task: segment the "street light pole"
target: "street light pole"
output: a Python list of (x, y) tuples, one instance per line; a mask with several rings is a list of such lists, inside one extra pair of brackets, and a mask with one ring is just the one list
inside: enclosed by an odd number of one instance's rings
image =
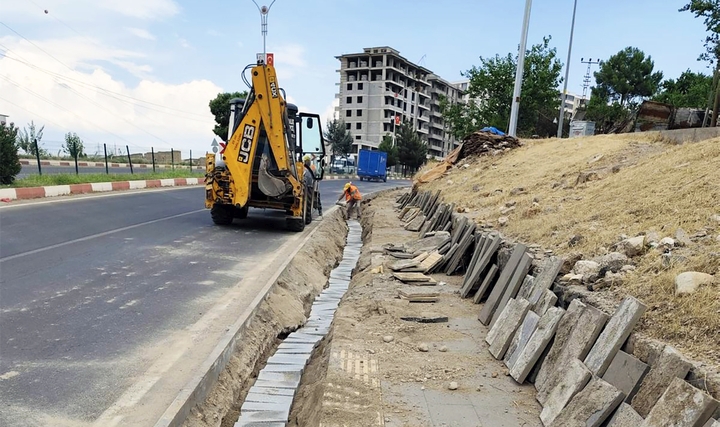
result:
[(526, 3), (519, 51), (514, 91), (512, 102), (510, 121), (508, 133), (511, 136), (516, 136), (517, 125), (521, 90), (524, 70), (524, 64), (526, 49), (530, 15), (531, 10), (532, 0), (526, 0)]
[(567, 91), (571, 57), (573, 39), (577, 4), (577, 0), (574, 0), (574, 4), (573, 11), (571, 28), (566, 69), (563, 93), (562, 92), (561, 102), (558, 125), (557, 138), (562, 138), (563, 129), (564, 123), (565, 104), (567, 95)]

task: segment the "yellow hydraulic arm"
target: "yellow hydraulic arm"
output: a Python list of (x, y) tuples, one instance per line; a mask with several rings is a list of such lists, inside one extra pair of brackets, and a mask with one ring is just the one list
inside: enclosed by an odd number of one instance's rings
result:
[(251, 102), (241, 122), (230, 139), (224, 152), (225, 163), (234, 183), (233, 200), (233, 205), (243, 207), (247, 204), (250, 196), (252, 181), (253, 163), (262, 127), (266, 131), (269, 147), (278, 169), (292, 187), (293, 194), (297, 199), (302, 196), (301, 182), (294, 175), (295, 165), (287, 141), (287, 133), (290, 129), (285, 129), (284, 115), (286, 103), (280, 92), (274, 67), (266, 64), (258, 64), (251, 69), (253, 94), (247, 102)]

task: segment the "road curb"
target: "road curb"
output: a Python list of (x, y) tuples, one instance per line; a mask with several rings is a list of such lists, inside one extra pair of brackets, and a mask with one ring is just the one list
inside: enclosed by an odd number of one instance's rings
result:
[(0, 189), (0, 200), (5, 201), (33, 199), (50, 197), (118, 191), (149, 188), (172, 187), (202, 185), (205, 183), (203, 178), (170, 178), (168, 179), (140, 180), (105, 182), (35, 187), (29, 187), (7, 188)]

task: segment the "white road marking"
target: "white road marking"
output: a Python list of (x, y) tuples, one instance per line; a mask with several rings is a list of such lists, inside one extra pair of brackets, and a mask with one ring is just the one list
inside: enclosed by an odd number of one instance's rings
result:
[(206, 209), (199, 209), (192, 211), (153, 220), (100, 233), (60, 243), (10, 256), (2, 258), (0, 258), (0, 263), (25, 256), (35, 254), (65, 246), (72, 244), (110, 235), (136, 228), (160, 222), (206, 211)]

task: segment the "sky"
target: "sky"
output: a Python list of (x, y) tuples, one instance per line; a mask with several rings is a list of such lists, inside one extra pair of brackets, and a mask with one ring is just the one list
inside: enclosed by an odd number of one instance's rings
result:
[[(56, 154), (67, 132), (76, 132), (85, 142), (87, 153), (101, 152), (105, 142), (111, 151), (129, 147), (131, 152), (180, 149), (186, 159), (192, 149), (194, 158), (211, 149), (214, 121), (207, 103), (219, 93), (246, 90), (240, 73), (262, 50), (260, 14), (251, 0), (0, 0), (0, 112), (21, 128), (31, 122), (45, 126), (43, 146)], [(267, 51), (274, 53), (278, 80), (290, 99), (301, 111), (319, 113), (325, 119), (332, 117), (340, 77), (338, 55), (360, 52), (366, 47), (391, 46), (409, 60), (423, 66), (451, 82), (463, 79), (461, 73), (480, 63), (479, 58), (518, 52), (525, 0), (392, 0), (275, 0), (268, 17)], [(587, 68), (580, 59), (605, 59), (627, 46), (638, 47), (653, 58), (656, 70), (663, 71), (666, 78), (676, 78), (685, 70), (709, 73), (707, 64), (697, 61), (705, 36), (704, 24), (687, 12), (677, 12), (687, 0), (579, 0), (567, 91), (582, 94), (582, 81)], [(567, 62), (573, 0), (533, 0), (528, 36), (528, 47), (548, 35), (563, 64)], [(257, 0), (261, 6), (273, 0)]]

